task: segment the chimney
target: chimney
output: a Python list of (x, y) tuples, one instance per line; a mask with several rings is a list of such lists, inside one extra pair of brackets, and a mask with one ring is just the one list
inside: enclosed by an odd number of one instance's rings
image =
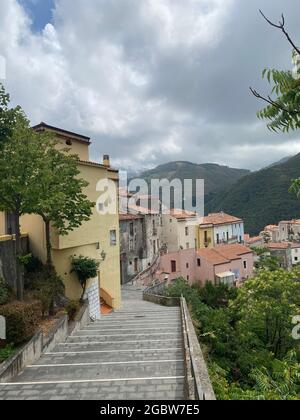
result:
[(110, 159), (109, 155), (104, 155), (103, 158), (103, 165), (108, 168), (110, 168)]

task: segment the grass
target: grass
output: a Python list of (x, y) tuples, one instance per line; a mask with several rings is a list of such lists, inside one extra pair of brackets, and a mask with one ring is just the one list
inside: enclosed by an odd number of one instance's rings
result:
[(6, 347), (2, 348), (0, 348), (0, 364), (2, 363), (14, 354), (16, 350), (12, 345), (6, 345)]

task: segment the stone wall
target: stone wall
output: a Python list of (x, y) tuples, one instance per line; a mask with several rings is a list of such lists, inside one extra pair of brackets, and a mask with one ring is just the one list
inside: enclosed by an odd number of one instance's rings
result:
[[(0, 237), (0, 277), (4, 279), (10, 287), (16, 289), (16, 266), (15, 245), (15, 241), (13, 237), (9, 235), (7, 236)], [(29, 252), (29, 242), (27, 236), (23, 236), (21, 240), (22, 245), (22, 249), (25, 254)]]
[(92, 282), (86, 291), (86, 296), (88, 300), (89, 304), (90, 312), (90, 317), (94, 320), (99, 320), (101, 315), (100, 298), (99, 287), (98, 280), (93, 282)]

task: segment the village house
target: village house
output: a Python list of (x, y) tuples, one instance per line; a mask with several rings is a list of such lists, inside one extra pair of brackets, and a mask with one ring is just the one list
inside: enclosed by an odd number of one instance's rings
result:
[(121, 214), (119, 218), (120, 222), (120, 238), (121, 260), (121, 283), (126, 284), (127, 283), (140, 272), (145, 269), (146, 249), (146, 228), (145, 217), (141, 215)]
[(260, 237), (264, 240), (264, 243), (270, 242), (277, 243), (275, 242), (280, 242), (280, 239), (279, 226), (275, 225), (269, 225), (265, 227), (264, 231), (263, 231), (260, 233)]
[(250, 248), (255, 248), (264, 247), (265, 244), (264, 239), (262, 236), (251, 237), (250, 235), (246, 234), (244, 236), (245, 246), (249, 247)]
[[(71, 256), (87, 256), (100, 262), (98, 277), (89, 282), (87, 290), (87, 297), (93, 297), (94, 307), (90, 308), (96, 315), (100, 310), (100, 298), (113, 309), (118, 309), (121, 303), (120, 282), (120, 272), (119, 257), (120, 253), (119, 234), (119, 218), (118, 213), (101, 215), (95, 205), (92, 216), (88, 222), (84, 222), (82, 226), (65, 236), (61, 236), (52, 228), (51, 235), (53, 262), (57, 272), (63, 280), (66, 288), (66, 295), (71, 299), (78, 299), (81, 294), (81, 287), (75, 275), (71, 273)], [(73, 154), (77, 154), (79, 158), (78, 166), (80, 171), (80, 176), (90, 184), (84, 191), (90, 201), (97, 203), (100, 194), (97, 190), (98, 181), (108, 179), (116, 185), (115, 202), (118, 202), (117, 194), (119, 175), (117, 170), (110, 167), (109, 156), (105, 156), (102, 164), (96, 163), (89, 160), (89, 147), (91, 143), (90, 138), (42, 123), (32, 128), (38, 132), (48, 131), (53, 134), (60, 148), (69, 148)], [(46, 253), (45, 230), (42, 218), (36, 215), (27, 215), (21, 218), (21, 230), (29, 235), (30, 250), (37, 257), (44, 262), (46, 261)], [(13, 233), (14, 228), (8, 215), (1, 213), (0, 218), (0, 234)]]
[(234, 245), (225, 245), (221, 247), (211, 248), (183, 250), (176, 252), (165, 254), (161, 256), (159, 267), (156, 274), (156, 279), (160, 281), (168, 280), (170, 283), (181, 277), (185, 279), (191, 284), (199, 283), (203, 285), (207, 282), (211, 282), (215, 284), (225, 283), (231, 286), (239, 284), (253, 275), (254, 259), (253, 251), (243, 245), (236, 244)]
[(293, 242), (300, 242), (300, 218), (299, 220), (283, 221), (280, 222), (278, 227), (279, 231), (279, 241), (284, 242), (282, 241)]
[(229, 215), (223, 212), (218, 213), (210, 214), (202, 219), (199, 225), (198, 236), (198, 248), (212, 248), (223, 245), (238, 244), (244, 244), (244, 223), (242, 219)]
[(292, 268), (300, 263), (300, 244), (289, 242), (282, 242), (280, 243), (268, 243), (267, 247), (270, 253), (270, 256), (278, 258), (280, 263), (280, 267), (290, 271)]
[(181, 210), (177, 210), (175, 209), (162, 215), (162, 241), (169, 253), (170, 252), (176, 252), (180, 250), (186, 250), (193, 249), (197, 248), (197, 233), (199, 221), (198, 215), (192, 212)]

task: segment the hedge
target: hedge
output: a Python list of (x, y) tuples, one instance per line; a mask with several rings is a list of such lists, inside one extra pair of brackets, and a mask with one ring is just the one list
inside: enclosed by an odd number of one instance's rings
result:
[(20, 302), (16, 301), (2, 306), (0, 306), (0, 314), (6, 318), (6, 328), (7, 342), (16, 346), (24, 343), (33, 337), (38, 328), (39, 322), (42, 317), (42, 305), (40, 301)]

